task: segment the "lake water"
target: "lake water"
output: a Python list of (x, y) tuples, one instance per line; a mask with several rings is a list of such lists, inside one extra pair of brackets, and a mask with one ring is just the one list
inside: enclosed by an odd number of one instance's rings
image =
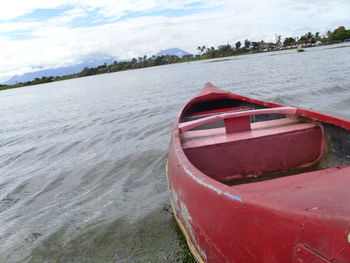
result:
[(209, 81), (220, 88), (236, 93), (285, 104), (308, 108), (350, 118), (350, 45), (310, 48), (300, 54), (294, 50), (248, 55), (226, 58), (222, 61), (214, 60), (198, 61), (94, 76), (16, 89), (0, 91), (0, 262), (191, 262), (186, 246), (170, 211), (165, 172), (165, 166), (172, 124), (179, 109)]

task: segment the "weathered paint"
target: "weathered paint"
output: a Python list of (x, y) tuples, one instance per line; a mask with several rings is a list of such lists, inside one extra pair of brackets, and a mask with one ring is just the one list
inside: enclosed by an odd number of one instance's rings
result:
[(177, 214), (177, 212), (174, 206), (173, 201), (170, 197), (170, 202), (172, 209), (174, 212), (175, 218), (186, 240), (190, 250), (194, 257), (196, 261), (200, 263), (204, 263), (205, 262), (202, 258), (194, 245), (191, 240), (188, 233), (187, 232), (186, 228), (185, 228)]
[[(181, 146), (179, 131), (179, 121), (184, 110), (199, 101), (228, 97), (269, 107), (282, 107), (283, 105), (256, 100), (215, 89), (209, 83), (205, 89), (180, 112), (174, 125), (168, 158), (168, 180), (170, 195), (176, 197), (178, 205), (172, 205), (175, 215), (193, 253), (199, 262), (204, 262), (287, 263), (310, 263), (321, 262), (346, 263), (350, 262), (349, 228), (350, 216), (350, 198), (349, 194), (350, 176), (350, 166), (332, 168), (258, 183), (246, 184), (229, 187), (207, 176), (190, 163)], [(350, 129), (350, 121), (298, 108), (296, 114), (348, 129)], [(184, 223), (186, 218), (190, 218), (189, 222), (191, 231)], [(179, 208), (185, 207), (185, 213), (177, 212)], [(297, 253), (297, 247), (304, 249)], [(202, 252), (205, 258), (201, 256)]]
[[(194, 235), (193, 234), (191, 226), (191, 221), (192, 219), (185, 205), (181, 203), (182, 204), (180, 204), (178, 196), (176, 192), (171, 190), (170, 187), (168, 178), (168, 161), (166, 164), (166, 172), (168, 184), (169, 192), (170, 203), (176, 220), (188, 244), (190, 250), (197, 262), (201, 263), (205, 263), (206, 256), (203, 250), (202, 251), (198, 245), (199, 244), (194, 245), (195, 240), (196, 240)], [(185, 226), (182, 222), (182, 219), (185, 223)], [(189, 231), (186, 230), (189, 229)], [(191, 241), (194, 240), (194, 242)]]
[(330, 263), (332, 262), (328, 260), (320, 255), (316, 252), (311, 250), (311, 249), (302, 244), (299, 244), (296, 246), (296, 250), (295, 263)]
[(234, 195), (224, 192), (224, 195), (227, 196), (232, 199), (235, 200), (242, 202), (244, 201), (240, 198)]

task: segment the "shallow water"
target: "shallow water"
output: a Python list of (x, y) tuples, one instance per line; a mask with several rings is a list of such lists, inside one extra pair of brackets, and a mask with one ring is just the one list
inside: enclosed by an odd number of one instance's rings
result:
[(192, 262), (169, 208), (165, 171), (165, 164), (172, 123), (178, 110), (209, 81), (221, 88), (236, 93), (285, 104), (299, 106), (350, 118), (350, 45), (342, 48), (334, 46), (311, 48), (300, 54), (294, 50), (239, 56), (222, 61), (212, 60), (178, 64), (114, 73), (9, 90), (0, 91), (0, 262)]

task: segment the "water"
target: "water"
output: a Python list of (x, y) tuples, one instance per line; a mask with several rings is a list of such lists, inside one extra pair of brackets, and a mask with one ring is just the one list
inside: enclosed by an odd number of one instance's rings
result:
[(0, 91), (0, 262), (191, 262), (183, 239), (177, 227), (169, 207), (165, 171), (165, 165), (172, 124), (178, 110), (209, 81), (221, 88), (237, 93), (261, 99), (318, 110), (350, 118), (350, 45), (340, 49), (329, 46), (308, 49), (300, 54), (294, 50), (232, 57), (221, 61), (217, 59), (178, 64), (114, 73), (9, 90)]

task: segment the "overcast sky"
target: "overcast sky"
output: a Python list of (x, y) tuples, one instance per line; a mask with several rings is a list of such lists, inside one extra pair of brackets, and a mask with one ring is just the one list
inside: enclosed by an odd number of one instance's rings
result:
[(90, 54), (95, 53), (107, 54), (122, 59), (154, 54), (162, 49), (177, 47), (195, 54), (197, 45), (215, 46), (228, 43), (233, 44), (244, 39), (274, 41), (276, 34), (281, 34), (283, 38), (287, 36), (298, 36), (309, 31), (324, 33), (341, 25), (350, 28), (350, 0), (267, 0), (255, 1), (221, 0), (132, 0), (12, 0), (1, 3), (0, 14), (0, 83), (14, 75), (41, 69), (52, 68), (76, 64)]

